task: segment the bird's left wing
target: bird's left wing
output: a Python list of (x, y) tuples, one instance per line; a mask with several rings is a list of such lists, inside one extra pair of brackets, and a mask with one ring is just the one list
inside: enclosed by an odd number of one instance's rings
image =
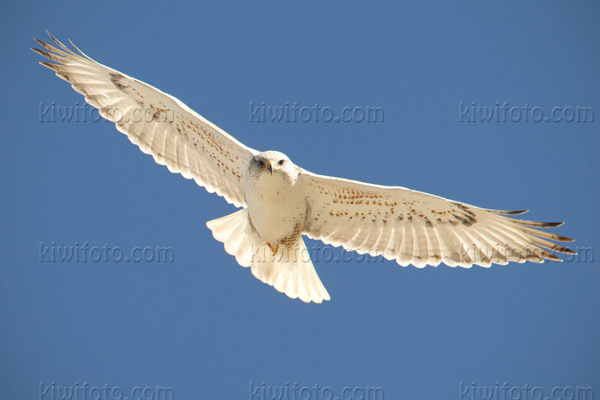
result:
[(303, 232), (312, 238), (347, 249), (395, 260), (403, 266), (410, 264), (420, 267), (427, 265), (437, 265), (441, 262), (451, 266), (469, 267), (474, 264), (489, 267), (492, 263), (506, 264), (510, 261), (522, 263), (526, 261), (541, 262), (545, 259), (561, 261), (559, 257), (547, 250), (573, 254), (572, 250), (550, 241), (572, 241), (572, 239), (537, 229), (559, 226), (563, 223), (546, 223), (509, 218), (505, 216), (522, 214), (527, 211), (504, 211), (484, 209), (406, 188), (381, 186), (343, 179), (318, 175), (303, 170), (298, 181), (304, 186), (308, 209)]
[(215, 125), (203, 118), (177, 99), (143, 82), (96, 62), (87, 56), (71, 43), (79, 53), (74, 52), (48, 33), (59, 48), (55, 47), (37, 39), (36, 41), (47, 50), (31, 49), (56, 63), (40, 63), (54, 71), (56, 75), (70, 83), (73, 89), (85, 96), (86, 101), (99, 110), (100, 115), (116, 124), (117, 129), (123, 133), (144, 152), (152, 155), (157, 163), (167, 166), (171, 172), (180, 173), (187, 179), (194, 179), (198, 185), (205, 187), (210, 193), (215, 192), (237, 207), (246, 205), (243, 190), (242, 178), (249, 161), (256, 151), (244, 145)]

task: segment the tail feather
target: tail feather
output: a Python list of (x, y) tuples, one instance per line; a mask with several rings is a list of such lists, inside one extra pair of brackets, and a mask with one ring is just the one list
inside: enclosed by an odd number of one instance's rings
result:
[(330, 296), (320, 280), (309, 257), (304, 242), (301, 237), (294, 247), (286, 247), (282, 249), (274, 256), (268, 246), (264, 244), (259, 247), (259, 251), (254, 253), (251, 268), (252, 272), (255, 277), (263, 282), (272, 286), (280, 292), (284, 293), (289, 297), (294, 299), (297, 298), (305, 302), (311, 302), (320, 303), (325, 300), (330, 300)]
[(232, 214), (207, 222), (207, 226), (212, 232), (215, 239), (223, 243), (227, 253), (234, 256), (239, 264), (245, 267), (251, 267), (252, 274), (258, 279), (293, 299), (298, 298), (305, 302), (311, 302), (320, 303), (324, 300), (330, 300), (329, 294), (321, 282), (314, 268), (303, 240), (301, 236), (296, 243), (290, 246), (282, 246), (275, 256), (267, 243), (262, 243), (250, 226), (247, 209), (242, 209)]

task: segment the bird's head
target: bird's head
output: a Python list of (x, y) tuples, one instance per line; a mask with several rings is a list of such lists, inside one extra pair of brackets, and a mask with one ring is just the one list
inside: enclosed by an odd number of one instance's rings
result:
[(293, 183), (297, 179), (299, 172), (299, 168), (293, 164), (285, 154), (275, 151), (266, 151), (255, 155), (252, 159), (249, 166), (249, 171), (252, 175), (257, 176), (265, 174), (268, 176), (281, 176)]

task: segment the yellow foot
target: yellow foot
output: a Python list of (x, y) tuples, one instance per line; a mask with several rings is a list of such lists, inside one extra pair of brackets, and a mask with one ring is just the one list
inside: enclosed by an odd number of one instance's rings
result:
[(267, 243), (267, 244), (271, 250), (273, 254), (273, 256), (276, 256), (278, 252), (279, 248), (279, 244), (278, 244), (274, 246), (269, 243)]

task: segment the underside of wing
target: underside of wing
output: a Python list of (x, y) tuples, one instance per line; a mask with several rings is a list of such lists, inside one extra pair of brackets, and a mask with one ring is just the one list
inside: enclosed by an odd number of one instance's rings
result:
[(306, 192), (308, 207), (304, 233), (310, 237), (346, 249), (394, 260), (404, 266), (411, 264), (417, 267), (435, 266), (442, 262), (450, 266), (469, 267), (473, 265), (488, 267), (492, 264), (522, 263), (526, 261), (541, 263), (545, 260), (562, 261), (553, 251), (575, 255), (573, 251), (553, 241), (564, 242), (574, 241), (569, 238), (538, 229), (556, 227), (563, 224), (522, 220), (506, 216), (523, 214), (527, 211), (506, 211), (485, 209), (400, 187), (388, 187), (317, 175), (303, 170), (301, 177)]
[(167, 166), (171, 172), (180, 173), (187, 179), (194, 179), (198, 185), (205, 187), (210, 192), (215, 192), (236, 206), (246, 206), (242, 185), (242, 179), (250, 159), (256, 151), (247, 147), (225, 132), (199, 115), (175, 98), (151, 86), (92, 60), (71, 43), (76, 51), (70, 49), (48, 33), (58, 47), (53, 46), (35, 38), (44, 49), (31, 49), (55, 63), (40, 62), (53, 71), (61, 78), (70, 83), (73, 89), (85, 96), (85, 100), (99, 111), (100, 115), (116, 124), (117, 129), (123, 133), (144, 152), (152, 155), (157, 163)]

